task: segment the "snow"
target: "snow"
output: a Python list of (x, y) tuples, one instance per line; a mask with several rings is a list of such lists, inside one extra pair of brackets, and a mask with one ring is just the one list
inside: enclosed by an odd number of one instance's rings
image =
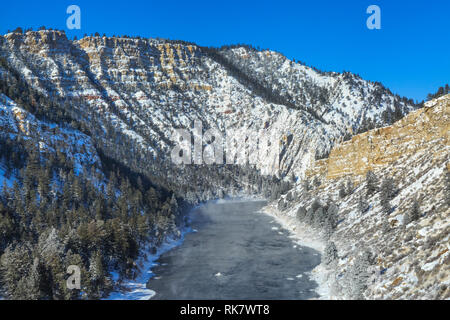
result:
[[(353, 77), (356, 88), (340, 74), (321, 74), (308, 67), (290, 62), (280, 54), (268, 51), (254, 53), (259, 57), (251, 57), (253, 53), (243, 48), (232, 49), (240, 56), (251, 55), (249, 59), (262, 77), (268, 76), (264, 64), (274, 68), (274, 76), (281, 81), (275, 84), (294, 97), (308, 91), (306, 87), (295, 85), (302, 82), (313, 87), (332, 89), (331, 103), (316, 106), (325, 119), (336, 121), (328, 125), (314, 119), (308, 113), (269, 103), (241, 84), (227, 72), (225, 68), (206, 56), (201, 56), (202, 64), (194, 63), (198, 56), (186, 54), (185, 62), (178, 57), (171, 66), (160, 62), (159, 58), (167, 60), (167, 55), (157, 47), (161, 44), (158, 40), (143, 40), (125, 39), (106, 51), (103, 46), (88, 45), (81, 48), (87, 53), (91, 53), (88, 67), (97, 80), (92, 84), (77, 57), (45, 49), (45, 54), (35, 54), (30, 41), (23, 42), (14, 51), (2, 44), (13, 45), (7, 41), (3, 41), (0, 49), (5, 50), (13, 64), (36, 89), (45, 93), (44, 86), (37, 84), (49, 82), (59, 88), (62, 96), (71, 97), (91, 95), (101, 98), (86, 102), (86, 107), (98, 111), (100, 119), (105, 120), (103, 127), (111, 119), (117, 131), (133, 140), (132, 148), (139, 147), (150, 150), (156, 155), (170, 148), (156, 129), (170, 139), (170, 129), (175, 126), (188, 127), (193, 119), (201, 119), (205, 125), (213, 125), (223, 129), (244, 124), (254, 128), (263, 127), (265, 120), (270, 122), (270, 130), (275, 133), (289, 132), (295, 134), (291, 144), (286, 147), (286, 155), (279, 166), (283, 169), (292, 168), (296, 176), (301, 177), (314, 160), (314, 151), (326, 151), (337, 141), (348, 128), (357, 128), (362, 114), (373, 118), (392, 106), (393, 95), (383, 93), (382, 103), (375, 105), (369, 101), (375, 97), (372, 93), (377, 87), (372, 83)], [(297, 224), (293, 216), (278, 217), (277, 220), (285, 223), (286, 229), (291, 230), (300, 244), (315, 247), (322, 251), (323, 243), (311, 236), (305, 228)], [(176, 76), (176, 83), (184, 83), (188, 89), (194, 84), (212, 86), (212, 91), (201, 91), (187, 90), (181, 94), (168, 90), (153, 90), (159, 85), (172, 83), (168, 75)], [(145, 288), (145, 281), (128, 281), (130, 295), (136, 298), (152, 296), (152, 292)], [(401, 197), (414, 193), (428, 183), (440, 172), (430, 172), (427, 180), (425, 175), (413, 185), (402, 190)], [(95, 87), (99, 81), (110, 98), (122, 97), (114, 103), (120, 110), (117, 115), (103, 110), (113, 110)], [(90, 158), (76, 149), (67, 151), (76, 160), (78, 171), (85, 164), (96, 160), (95, 156)], [(82, 136), (72, 135), (71, 145), (90, 145), (90, 141)], [(215, 107), (229, 105), (237, 108), (240, 114), (223, 115), (224, 109)], [(356, 223), (364, 222), (362, 218), (352, 212), (347, 217)], [(106, 65), (114, 66), (103, 72), (100, 59), (107, 60)], [(145, 42), (149, 52), (144, 52), (135, 44)], [(122, 120), (122, 116), (136, 121), (133, 127)], [(62, 67), (75, 77), (69, 77), (57, 71)], [(46, 137), (47, 144), (43, 148), (52, 148), (50, 142), (54, 138)], [(145, 265), (149, 271), (153, 265), (150, 258)], [(260, 161), (258, 168), (268, 168), (267, 163)], [(307, 98), (305, 104), (312, 107), (311, 99)], [(326, 295), (326, 286), (318, 288)], [(35, 122), (30, 116), (26, 125)], [(150, 57), (135, 59), (148, 53)], [(38, 135), (46, 132), (39, 127)], [(144, 79), (139, 73), (145, 74), (149, 79)], [(152, 141), (158, 149), (151, 149)], [(274, 169), (266, 173), (279, 173)], [(130, 66), (131, 59), (137, 66)], [(412, 106), (404, 105), (410, 111)], [(137, 52), (136, 57), (130, 52)], [(426, 230), (427, 235), (433, 230)], [(7, 121), (14, 119), (8, 116)], [(326, 273), (316, 272), (321, 275)]]
[[(126, 279), (122, 282), (123, 290), (113, 292), (104, 300), (150, 300), (156, 293), (156, 292), (146, 287), (149, 280), (156, 275), (152, 272), (152, 268), (158, 265), (157, 261), (161, 255), (182, 244), (184, 240), (185, 235), (193, 231), (189, 228), (184, 228), (181, 233), (181, 237), (178, 238), (170, 237), (158, 248), (156, 254), (150, 254), (150, 248), (146, 248), (143, 252), (147, 253), (147, 259), (141, 258), (137, 265), (142, 264), (141, 273), (135, 280)], [(113, 280), (117, 281), (118, 277), (117, 273), (112, 273), (113, 277)]]
[[(290, 233), (290, 239), (298, 245), (313, 248), (323, 254), (325, 246), (325, 244), (321, 238), (308, 227), (299, 223), (293, 214), (291, 215), (280, 213), (273, 205), (269, 205), (262, 209), (262, 212), (274, 218), (277, 223), (281, 225), (282, 228)], [(317, 282), (318, 286), (315, 291), (319, 295), (320, 299), (330, 299), (330, 283), (328, 278), (329, 270), (327, 270), (320, 264), (309, 274), (311, 279)], [(296, 278), (301, 278), (303, 275), (297, 275)], [(296, 209), (289, 212), (296, 212)]]
[(430, 271), (434, 269), (437, 264), (438, 266), (439, 262), (440, 261), (436, 260), (435, 261), (428, 263), (425, 264), (420, 268), (425, 271)]

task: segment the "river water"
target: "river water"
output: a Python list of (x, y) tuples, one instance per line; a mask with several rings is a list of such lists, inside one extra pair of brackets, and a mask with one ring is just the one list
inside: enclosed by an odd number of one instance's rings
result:
[(148, 288), (157, 292), (153, 299), (234, 299), (238, 300), (253, 299), (307, 299), (319, 297), (314, 290), (318, 284), (309, 278), (307, 273), (320, 263), (320, 254), (313, 249), (296, 245), (289, 237), (288, 232), (284, 230), (269, 216), (259, 211), (267, 202), (250, 200), (227, 200), (209, 202), (191, 212), (191, 226), (196, 232), (187, 234), (182, 245), (163, 254), (152, 269), (154, 275), (147, 284)]

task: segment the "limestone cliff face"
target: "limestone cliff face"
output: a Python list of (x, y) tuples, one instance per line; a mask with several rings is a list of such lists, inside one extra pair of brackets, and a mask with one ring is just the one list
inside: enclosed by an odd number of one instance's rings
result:
[[(95, 118), (99, 123), (91, 128), (105, 127), (116, 130), (103, 140), (115, 140), (119, 134), (130, 148), (144, 150), (144, 157), (150, 159), (157, 158), (167, 164), (171, 146), (173, 128), (190, 128), (194, 120), (202, 121), (204, 128), (215, 127), (223, 132), (227, 129), (244, 128), (255, 131), (265, 129), (282, 144), (280, 164), (267, 172), (273, 174), (303, 176), (308, 163), (318, 155), (324, 154), (350, 130), (358, 130), (363, 124), (363, 119), (380, 124), (381, 114), (398, 108), (406, 114), (415, 108), (410, 102), (394, 95), (381, 85), (366, 81), (352, 74), (320, 73), (306, 66), (297, 64), (278, 53), (266, 50), (257, 52), (244, 47), (222, 52), (234, 69), (203, 48), (190, 43), (155, 39), (116, 37), (88, 37), (73, 41), (66, 38), (64, 32), (51, 30), (25, 32), (25, 34), (11, 33), (0, 37), (0, 56), (33, 87), (46, 95), (60, 99), (72, 108), (80, 121)], [(266, 98), (264, 91), (269, 91), (276, 97), (284, 95), (284, 99)], [(282, 104), (295, 98), (295, 107)], [(99, 129), (93, 136), (104, 136), (103, 130)], [(267, 167), (267, 163), (256, 163), (259, 169)], [(283, 134), (291, 139), (282, 141)], [(0, 76), (7, 72), (0, 68)], [(244, 142), (247, 137), (237, 137)], [(322, 117), (314, 116), (311, 110)]]
[(86, 52), (89, 60), (90, 69), (96, 74), (111, 81), (121, 81), (129, 83), (135, 86), (139, 84), (147, 85), (150, 83), (156, 83), (159, 87), (163, 87), (169, 89), (176, 85), (182, 90), (186, 90), (192, 88), (200, 88), (201, 84), (191, 82), (192, 74), (192, 67), (197, 63), (200, 56), (200, 51), (198, 47), (191, 45), (160, 43), (154, 40), (143, 39), (86, 37), (76, 42), (82, 50)]
[[(412, 156), (428, 148), (434, 144), (444, 146), (449, 146), (450, 122), (450, 97), (447, 96), (428, 104), (423, 108), (413, 112), (391, 126), (373, 130), (355, 136), (350, 140), (337, 145), (332, 149), (328, 159), (316, 161), (312, 168), (308, 171), (308, 175), (320, 174), (328, 179), (337, 179), (347, 176), (356, 176), (358, 181), (369, 170), (378, 170), (403, 158)], [(437, 153), (435, 161), (443, 154)]]

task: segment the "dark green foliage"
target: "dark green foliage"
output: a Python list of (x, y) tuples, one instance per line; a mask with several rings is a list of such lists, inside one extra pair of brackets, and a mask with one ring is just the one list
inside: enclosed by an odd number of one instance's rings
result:
[(304, 220), (306, 215), (306, 211), (304, 207), (299, 207), (299, 210), (298, 208), (296, 216), (299, 221), (303, 221)]
[(321, 228), (325, 225), (326, 217), (326, 213), (322, 207), (320, 207), (314, 212), (314, 216), (313, 225), (317, 228)]
[(375, 263), (375, 257), (369, 250), (365, 250), (359, 255), (358, 255), (349, 273), (351, 283), (350, 292), (351, 298), (359, 300), (364, 299), (364, 293), (367, 288), (368, 284), (368, 280), (370, 276), (369, 267)]
[(264, 190), (270, 191), (266, 194), (267, 197), (268, 195), (271, 201), (278, 199), (281, 195), (285, 195), (288, 191), (292, 189), (292, 183), (288, 181), (281, 180), (274, 177), (269, 181), (265, 181), (265, 183), (263, 184), (269, 183), (266, 190), (266, 188), (261, 188)]
[(411, 207), (406, 213), (404, 217), (403, 225), (405, 226), (414, 221), (418, 220), (420, 217), (421, 216), (420, 205), (417, 199), (414, 199), (413, 203)]
[(367, 201), (364, 196), (365, 195), (360, 194), (358, 201), (358, 210), (361, 214), (365, 213), (369, 209), (369, 205)]
[(378, 179), (374, 173), (370, 170), (369, 170), (366, 175), (366, 188), (367, 196), (371, 196), (372, 195), (378, 191), (378, 183), (379, 185)]
[(319, 199), (316, 198), (316, 200), (315, 198), (311, 206), (311, 207), (314, 212), (318, 210), (318, 209), (322, 207), (322, 205)]
[(311, 205), (307, 210), (301, 206), (297, 212), (297, 219), (319, 230), (322, 230), (327, 241), (331, 236), (336, 228), (338, 223), (338, 213), (339, 209), (333, 201), (329, 200), (326, 205), (322, 204), (319, 199), (315, 199)]
[(427, 95), (427, 101), (429, 101), (433, 99), (435, 99), (450, 93), (450, 89), (449, 84), (447, 84), (444, 86), (439, 88), (435, 93), (431, 93)]
[(288, 192), (285, 199), (287, 199), (285, 200), (289, 202), (293, 201), (293, 194), (291, 190), (290, 192)]
[(330, 265), (331, 264), (338, 259), (338, 254), (337, 249), (334, 243), (329, 241), (326, 246), (324, 256), (324, 261), (326, 265)]
[(14, 33), (18, 33), (22, 34), (23, 33), (23, 29), (21, 27), (17, 27), (13, 32)]
[(327, 221), (330, 226), (332, 229), (333, 230), (337, 227), (338, 221), (338, 215), (339, 209), (336, 204), (332, 203), (329, 203), (327, 209)]
[(392, 178), (388, 177), (389, 178), (384, 179), (381, 185), (380, 190), (380, 204), (384, 213), (390, 213), (391, 209), (390, 201), (393, 199), (398, 191)]
[(347, 194), (346, 191), (345, 185), (346, 184), (342, 183), (339, 186), (339, 196), (341, 199), (345, 198)]
[[(86, 293), (85, 298), (100, 298), (111, 289), (110, 271), (117, 269), (122, 277), (132, 276), (135, 268), (133, 261), (138, 257), (141, 245), (149, 241), (157, 243), (162, 241), (166, 235), (174, 231), (181, 210), (177, 200), (172, 193), (155, 186), (146, 178), (134, 173), (106, 157), (102, 157), (103, 169), (109, 179), (109, 194), (102, 191), (102, 187), (93, 183), (92, 177), (74, 173), (74, 165), (62, 154), (58, 153), (51, 158), (43, 156), (34, 145), (18, 138), (14, 141), (0, 138), (1, 162), (6, 164), (18, 179), (12, 188), (3, 186), (0, 195), (0, 253), (1, 257), (0, 278), (2, 287), (7, 297), (17, 299), (74, 299), (82, 297), (78, 294), (65, 288), (66, 270), (70, 260), (76, 260), (83, 272), (82, 291)], [(59, 188), (52, 187), (52, 180)]]
[(305, 223), (309, 224), (310, 225), (314, 224), (313, 223), (314, 217), (314, 211), (311, 206), (307, 211), (306, 214), (305, 219)]
[(351, 179), (347, 179), (346, 186), (346, 195), (351, 195), (353, 193), (354, 189), (353, 181)]
[[(46, 277), (34, 283), (47, 282), (48, 288), (37, 290), (33, 297), (43, 299), (80, 299), (80, 292), (65, 290), (65, 268), (70, 264), (80, 265), (85, 275), (82, 285), (87, 298), (97, 298), (105, 294), (111, 287), (109, 272), (117, 269), (122, 277), (133, 277), (136, 273), (134, 262), (144, 244), (160, 245), (168, 235), (173, 234), (184, 221), (180, 212), (189, 205), (243, 189), (240, 181), (244, 181), (248, 192), (264, 192), (267, 197), (278, 197), (291, 189), (292, 183), (273, 177), (262, 177), (253, 166), (197, 166), (190, 168), (174, 167), (166, 158), (155, 158), (139, 148), (130, 138), (116, 130), (113, 125), (85, 106), (83, 100), (60, 98), (55, 88), (47, 87), (48, 97), (34, 90), (4, 58), (0, 57), (0, 69), (7, 70), (0, 77), (0, 92), (6, 95), (41, 121), (53, 122), (64, 128), (77, 129), (90, 137), (96, 148), (101, 160), (101, 170), (106, 178), (106, 184), (94, 183), (96, 173), (85, 167), (85, 173), (76, 173), (73, 164), (65, 154), (58, 151), (48, 154), (40, 154), (34, 139), (26, 140), (19, 135), (13, 140), (8, 136), (0, 136), (0, 163), (5, 166), (7, 176), (13, 176), (18, 178), (13, 187), (0, 189), (0, 255), (5, 252), (15, 252), (19, 243), (26, 244), (33, 258), (37, 257), (39, 262), (34, 269), (34, 274), (15, 270), (23, 279), (36, 279), (36, 273)], [(0, 270), (0, 294), (6, 297), (29, 298), (18, 286), (31, 286), (28, 282), (19, 283), (16, 278), (6, 279), (7, 274)], [(40, 235), (49, 234), (53, 229), (62, 243), (52, 255), (43, 257), (40, 249)], [(111, 110), (123, 121), (131, 126), (130, 120), (122, 116), (111, 103)], [(5, 259), (5, 270), (14, 270), (14, 264)], [(90, 79), (93, 85), (98, 85), (95, 79)], [(188, 203), (177, 201), (183, 197)], [(31, 259), (26, 266), (34, 266)], [(91, 278), (93, 269), (97, 274)]]
[[(281, 104), (293, 109), (302, 110), (306, 111), (319, 121), (327, 123), (321, 116), (319, 116), (315, 110), (311, 108), (305, 108), (301, 103), (293, 103), (291, 97), (286, 97), (271, 88), (270, 84), (263, 83), (260, 78), (255, 75), (250, 74), (249, 70), (243, 70), (242, 66), (238, 66), (231, 60), (226, 57), (223, 53), (223, 47), (221, 51), (220, 49), (203, 47), (202, 50), (210, 56), (214, 60), (226, 68), (229, 73), (239, 81), (243, 85), (249, 88), (258, 95), (267, 101), (276, 104)], [(325, 93), (321, 92), (317, 95), (317, 99), (324, 99)]]
[(392, 200), (395, 196), (397, 194), (398, 190), (396, 186), (395, 182), (392, 178), (388, 177), (382, 181), (382, 183), (380, 189), (380, 194), (390, 200)]

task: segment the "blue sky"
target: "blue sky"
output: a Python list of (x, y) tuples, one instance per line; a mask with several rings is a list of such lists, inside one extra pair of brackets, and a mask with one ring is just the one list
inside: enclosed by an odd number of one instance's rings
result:
[[(0, 30), (2, 34), (18, 26), (36, 29), (41, 26), (64, 29), (69, 37), (98, 32), (110, 35), (139, 35), (145, 37), (158, 37), (191, 41), (207, 46), (218, 46), (226, 44), (245, 43), (278, 51), (293, 59), (299, 60), (323, 70), (340, 72), (346, 70), (359, 74), (365, 79), (382, 82), (394, 92), (418, 100), (424, 99), (427, 93), (436, 91), (438, 87), (450, 81), (450, 0), (409, 1), (351, 0), (334, 1), (330, 0), (301, 1), (273, 0), (246, 1), (242, 0), (210, 1), (152, 1), (138, 1), (134, 0), (120, 1), (24, 1), (16, 0), (3, 3), (0, 15)], [(66, 7), (76, 3), (81, 9), (81, 31), (68, 30), (66, 26)], [(366, 26), (366, 21), (369, 16), (366, 12), (367, 7), (374, 4), (381, 8), (381, 30), (369, 30)]]

